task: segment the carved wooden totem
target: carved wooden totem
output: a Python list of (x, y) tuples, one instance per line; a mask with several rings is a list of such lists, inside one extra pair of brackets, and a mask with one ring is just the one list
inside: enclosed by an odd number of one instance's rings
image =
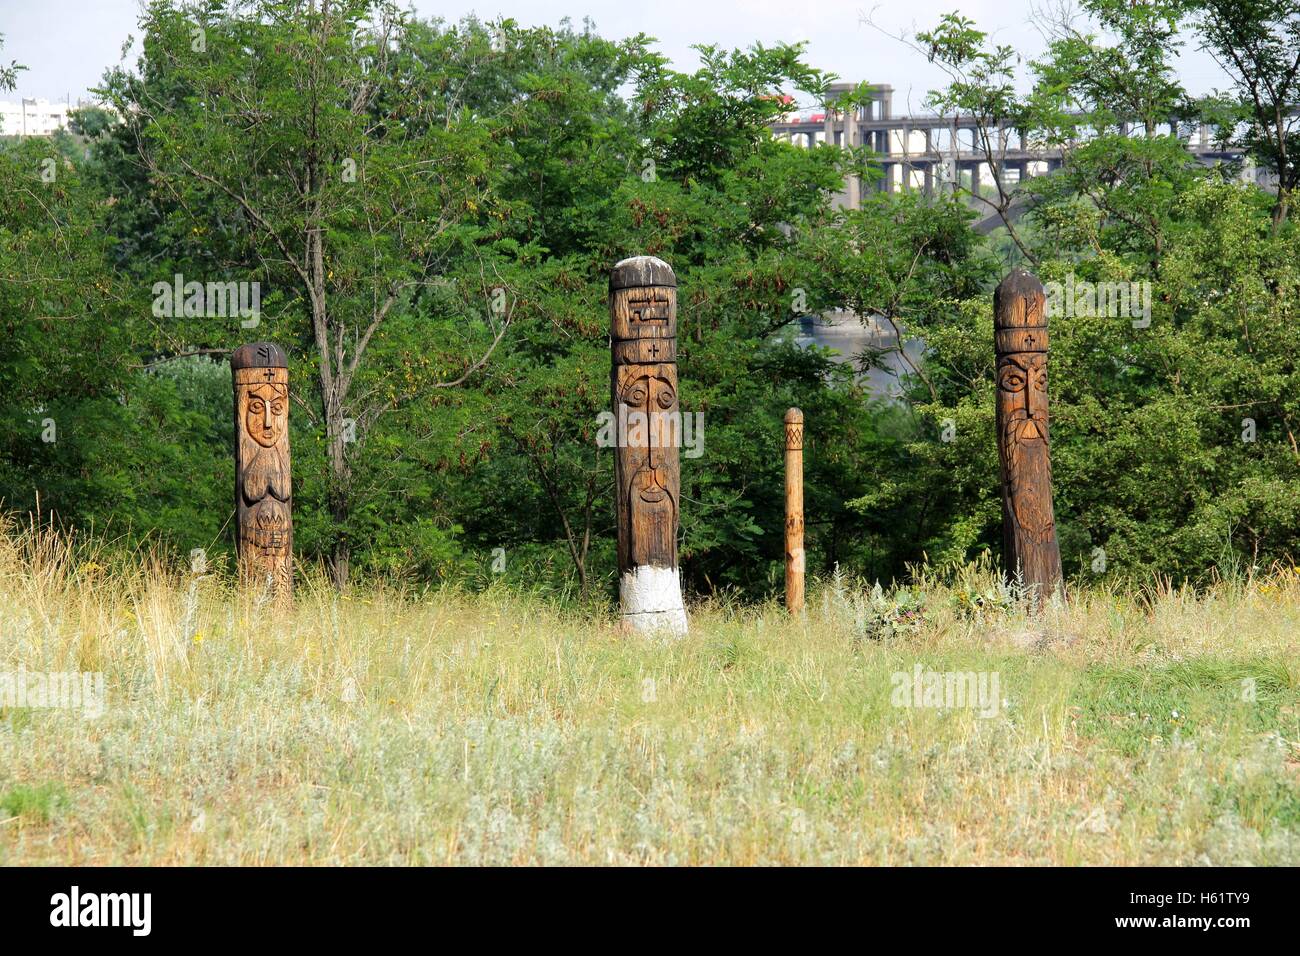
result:
[(247, 584), (266, 584), (280, 600), (291, 596), (293, 579), (290, 453), (288, 431), (288, 370), (284, 352), (272, 343), (256, 343), (242, 346), (234, 352), (231, 361), (234, 382), (237, 546), (241, 576)]
[(789, 408), (784, 417), (785, 445), (785, 574), (787, 610), (792, 613), (803, 611), (805, 596), (804, 507), (803, 500), (803, 447), (804, 425), (803, 413), (798, 408)]
[(1007, 569), (1032, 591), (1032, 599), (1036, 604), (1061, 589), (1062, 568), (1053, 512), (1049, 434), (1047, 369), (1048, 341), (1044, 288), (1037, 278), (1023, 270), (1014, 270), (1000, 284), (994, 294), (995, 347), (997, 363), (997, 433), (1003, 493), (1004, 552)]
[(643, 256), (620, 261), (611, 272), (610, 289), (612, 368), (612, 399), (617, 419), (616, 480), (616, 509), (622, 622), (625, 629), (643, 632), (661, 631), (681, 635), (688, 630), (681, 590), (676, 539), (679, 517), (681, 415), (677, 391), (676, 344), (676, 278), (670, 266), (658, 258)]

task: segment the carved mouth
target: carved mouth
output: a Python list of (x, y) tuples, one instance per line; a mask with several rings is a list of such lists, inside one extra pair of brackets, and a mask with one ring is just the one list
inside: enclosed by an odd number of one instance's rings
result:
[(662, 488), (656, 487), (649, 487), (641, 490), (639, 496), (644, 501), (648, 503), (658, 503), (662, 501), (667, 497), (667, 493)]
[(1016, 440), (1023, 443), (1045, 441), (1046, 437), (1045, 423), (1039, 419), (1025, 417), (1016, 419), (1009, 425), (1008, 434)]

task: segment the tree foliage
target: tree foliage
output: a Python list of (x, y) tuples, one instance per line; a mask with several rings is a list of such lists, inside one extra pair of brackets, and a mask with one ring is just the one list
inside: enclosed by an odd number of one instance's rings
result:
[[(80, 111), (68, 136), (0, 145), (0, 323), (0, 500), (11, 509), (53, 511), (64, 521), (162, 538), (177, 550), (228, 548), (231, 501), (229, 350), (248, 340), (275, 339), (291, 356), (296, 545), (302, 558), (326, 562), (340, 585), (359, 574), (482, 585), (500, 575), (516, 585), (602, 601), (613, 588), (613, 452), (596, 441), (609, 400), (608, 269), (625, 255), (661, 255), (678, 275), (682, 411), (703, 416), (702, 451), (682, 456), (682, 569), (690, 591), (758, 596), (779, 587), (782, 566), (781, 415), (792, 404), (805, 410), (809, 571), (901, 578), (915, 562), (960, 563), (999, 548), (1000, 507), (994, 434), (991, 289), (1008, 265), (1028, 259), (1045, 281), (1133, 283), (1150, 291), (1150, 322), (1077, 312), (1052, 318), (1052, 395), (1056, 509), (1067, 570), (1077, 575), (1188, 576), (1300, 555), (1300, 378), (1296, 368), (1300, 246), (1284, 211), (1295, 144), (1268, 124), (1264, 105), (1284, 103), (1294, 42), (1288, 13), (1266, 5), (1088, 0), (1089, 24), (1061, 24), (1018, 86), (1023, 62), (956, 13), (921, 35), (925, 53), (949, 69), (952, 82), (929, 100), (939, 109), (980, 118), (987, 155), (996, 165), (1002, 128), (1064, 151), (1062, 168), (981, 197), (1003, 215), (1006, 234), (982, 240), (960, 195), (870, 194), (857, 211), (834, 205), (845, 174), (874, 175), (869, 155), (824, 144), (803, 150), (769, 135), (790, 94), (823, 103), (834, 78), (809, 67), (799, 46), (701, 47), (697, 70), (674, 70), (645, 35), (609, 41), (590, 25), (424, 20), (378, 0), (152, 1), (142, 14), (143, 53), (134, 68), (109, 71), (102, 90), (112, 110)], [(1247, 147), (1279, 173), (1278, 194), (1193, 160), (1182, 137), (1213, 104), (1223, 140)], [(257, 318), (159, 309), (156, 287), (175, 278), (258, 284)], [(874, 323), (898, 341), (843, 362), (796, 341), (801, 321), (836, 312)], [(1195, 104), (1178, 83), (1173, 59), (1185, 41), (1238, 57), (1237, 91)], [(901, 401), (871, 395), (860, 372), (901, 365)]]

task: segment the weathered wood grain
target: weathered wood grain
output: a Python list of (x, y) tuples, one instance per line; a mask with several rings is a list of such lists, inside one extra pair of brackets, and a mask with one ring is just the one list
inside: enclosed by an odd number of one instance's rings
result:
[(1028, 589), (1035, 604), (1062, 590), (1062, 570), (1053, 509), (1048, 406), (1048, 333), (1043, 285), (1032, 274), (1020, 269), (1010, 272), (993, 294), (997, 385), (996, 415), (1003, 502), (1004, 557), (1008, 572)]
[(241, 578), (250, 585), (264, 585), (280, 599), (290, 598), (293, 586), (292, 525), (292, 494), (288, 424), (289, 391), (287, 362), (283, 350), (270, 343), (255, 343), (237, 348), (231, 359), (234, 386), (236, 503), (236, 540)]
[(676, 278), (667, 263), (652, 257), (637, 257), (620, 262), (611, 272), (609, 302), (611, 319), (612, 401), (619, 423), (615, 473), (616, 489), (617, 546), (622, 611), (625, 628), (642, 631), (665, 629), (684, 634), (686, 622), (679, 581), (676, 538), (679, 520), (681, 415), (677, 387), (676, 344), (677, 297)]
[(804, 418), (800, 409), (790, 408), (784, 416), (785, 512), (785, 578), (787, 611), (797, 613), (803, 610), (805, 601), (805, 578), (803, 464)]

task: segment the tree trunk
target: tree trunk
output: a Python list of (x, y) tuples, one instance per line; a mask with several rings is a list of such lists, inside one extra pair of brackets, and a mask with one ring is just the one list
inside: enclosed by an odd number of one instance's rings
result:
[(1272, 234), (1277, 235), (1285, 224), (1288, 217), (1289, 209), (1289, 192), (1280, 186), (1279, 191), (1279, 195), (1272, 212)]
[(346, 432), (341, 411), (336, 401), (331, 401), (328, 406), (326, 424), (328, 447), (329, 486), (327, 494), (329, 510), (334, 527), (328, 562), (332, 582), (338, 591), (346, 589), (349, 583), (350, 563), (350, 542), (347, 528), (350, 515), (350, 488), (351, 470), (346, 455)]

